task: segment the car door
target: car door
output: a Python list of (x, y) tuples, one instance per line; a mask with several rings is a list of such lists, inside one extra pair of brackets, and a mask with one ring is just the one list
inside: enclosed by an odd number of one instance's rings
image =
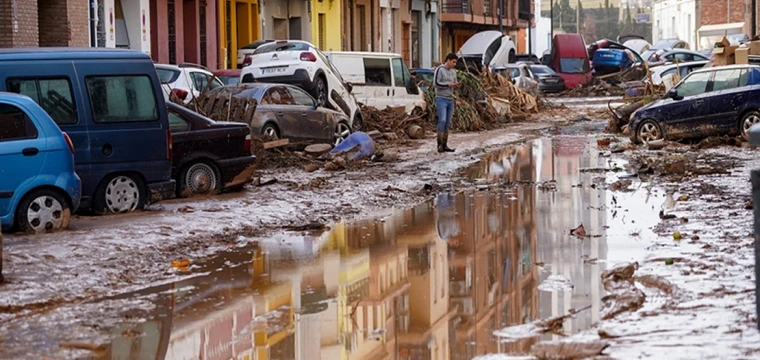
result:
[(195, 96), (199, 96), (203, 92), (224, 86), (224, 84), (212, 74), (199, 71), (191, 71), (190, 75)]
[(174, 166), (186, 155), (192, 151), (193, 145), (189, 138), (191, 127), (190, 123), (182, 115), (170, 108), (168, 111), (168, 115), (170, 130), (172, 134), (173, 144), (172, 149)]
[(404, 105), (407, 112), (411, 112), (416, 105), (421, 105), (422, 99), (419, 93), (419, 89), (412, 79), (410, 73), (400, 57), (391, 59), (394, 82), (394, 86), (392, 91), (393, 101), (395, 104)]
[(12, 200), (15, 194), (17, 200), (22, 194), (16, 194), (20, 185), (26, 185), (36, 177), (42, 169), (46, 154), (46, 141), (43, 133), (40, 133), (34, 123), (29, 117), (24, 109), (8, 102), (0, 100), (0, 175), (0, 212), (0, 216), (6, 216), (11, 210)]
[(748, 69), (737, 68), (716, 70), (713, 82), (713, 95), (710, 100), (709, 119), (706, 123), (704, 129), (710, 133), (723, 133), (735, 130), (740, 112), (744, 110), (747, 100), (746, 90), (744, 87), (748, 84), (749, 74)]
[(281, 138), (290, 138), (294, 140), (303, 139), (304, 133), (299, 127), (301, 116), (300, 108), (296, 106), (294, 98), (286, 88), (286, 86), (271, 86), (265, 95), (268, 100), (269, 110), (273, 112), (276, 120), (277, 126), (280, 131)]
[(332, 126), (327, 122), (326, 113), (321, 109), (317, 109), (316, 102), (309, 94), (299, 88), (288, 86), (286, 88), (290, 93), (295, 103), (293, 107), (296, 112), (294, 116), (297, 120), (297, 128), (301, 138), (309, 140), (331, 140), (333, 135)]
[[(348, 90), (345, 85), (346, 83), (340, 72), (330, 60), (319, 50), (315, 49), (315, 52), (319, 58), (326, 66), (328, 88), (330, 92), (327, 96), (338, 106), (335, 110), (340, 111), (346, 114), (350, 118), (356, 107), (356, 102), (352, 94)], [(337, 97), (333, 95), (333, 93), (337, 94)]]
[(660, 107), (659, 116), (662, 123), (665, 128), (665, 132), (678, 136), (690, 136), (702, 124), (706, 121), (710, 98), (710, 81), (715, 71), (702, 72), (692, 73), (674, 88), (680, 98), (678, 100), (671, 98), (664, 99), (664, 105)]

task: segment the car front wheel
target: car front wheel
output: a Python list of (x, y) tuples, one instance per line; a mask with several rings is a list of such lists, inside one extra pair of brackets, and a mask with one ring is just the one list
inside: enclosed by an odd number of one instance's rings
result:
[(740, 133), (742, 137), (745, 141), (749, 141), (749, 137), (748, 130), (754, 125), (760, 122), (760, 112), (756, 111), (750, 111), (742, 118), (739, 125), (740, 127)]
[(317, 77), (313, 96), (316, 98), (318, 106), (323, 107), (327, 107), (327, 86), (324, 79), (320, 76), (321, 77)]
[(664, 139), (663, 132), (660, 126), (656, 121), (652, 120), (646, 120), (640, 124), (637, 130), (637, 141), (645, 143), (657, 140)]
[(212, 195), (220, 192), (222, 183), (220, 174), (215, 165), (208, 161), (202, 160), (185, 166), (180, 176), (180, 196), (187, 197), (199, 195)]
[(336, 125), (334, 136), (334, 145), (336, 146), (343, 142), (351, 134), (351, 130), (349, 126), (345, 123), (341, 122)]
[(17, 211), (17, 223), (20, 230), (26, 233), (39, 233), (52, 232), (68, 228), (71, 218), (71, 210), (68, 202), (59, 192), (49, 189), (36, 190), (26, 195), (19, 204)]

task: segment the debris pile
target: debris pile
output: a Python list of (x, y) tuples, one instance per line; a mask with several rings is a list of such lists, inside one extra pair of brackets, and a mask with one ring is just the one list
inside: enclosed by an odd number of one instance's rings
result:
[[(387, 140), (393, 140), (409, 138), (414, 139), (423, 138), (425, 130), (434, 130), (434, 126), (431, 126), (426, 120), (426, 114), (419, 107), (414, 110), (411, 115), (407, 115), (404, 108), (400, 108), (388, 107), (382, 110), (362, 105), (360, 109), (364, 122), (364, 129), (367, 131), (377, 131)], [(418, 133), (418, 129), (422, 130), (422, 134)]]

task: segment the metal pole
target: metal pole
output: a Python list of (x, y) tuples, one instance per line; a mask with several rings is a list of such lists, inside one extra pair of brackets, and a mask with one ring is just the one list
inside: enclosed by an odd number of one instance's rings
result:
[(98, 20), (96, 17), (97, 11), (97, 0), (90, 0), (90, 7), (89, 11), (90, 23), (90, 47), (97, 47), (97, 24)]
[(502, 33), (503, 33), (503, 24), (502, 17), (503, 19), (503, 14), (504, 8), (503, 10), (504, 0), (499, 0), (498, 17), (499, 23), (498, 21), (499, 28), (499, 32)]
[(751, 3), (752, 19), (752, 23), (751, 36), (754, 38), (757, 34), (757, 0), (752, 0)]
[(760, 286), (757, 286), (760, 275), (760, 195), (760, 170), (751, 170), (752, 197), (754, 206), (754, 231), (755, 245), (754, 243), (755, 251), (755, 277), (756, 287), (755, 292), (757, 327), (760, 331), (760, 300)]
[[(550, 40), (553, 41), (553, 34), (554, 26), (553, 22), (554, 18), (553, 13), (553, 1), (551, 0), (547, 0), (549, 1), (550, 1)], [(550, 42), (549, 46), (551, 47), (552, 44)]]

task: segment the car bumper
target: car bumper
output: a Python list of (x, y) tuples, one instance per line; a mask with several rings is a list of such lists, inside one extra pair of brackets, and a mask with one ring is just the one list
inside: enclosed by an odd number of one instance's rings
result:
[[(257, 82), (266, 83), (277, 83), (293, 85), (300, 87), (306, 90), (311, 90), (316, 86), (309, 74), (305, 69), (297, 69), (294, 74), (290, 75), (282, 76), (254, 76)], [(255, 71), (261, 71), (259, 69)]]
[(563, 91), (567, 88), (566, 87), (564, 83), (548, 84), (540, 83), (538, 87), (541, 92), (559, 92)]
[(252, 179), (253, 172), (255, 171), (255, 165), (256, 157), (252, 155), (235, 158), (215, 161), (220, 170), (222, 177), (225, 181), (223, 188), (228, 189), (249, 183)]
[(172, 179), (167, 181), (157, 182), (148, 184), (148, 188), (150, 192), (150, 203), (154, 203), (163, 200), (174, 198), (176, 194), (176, 181)]

